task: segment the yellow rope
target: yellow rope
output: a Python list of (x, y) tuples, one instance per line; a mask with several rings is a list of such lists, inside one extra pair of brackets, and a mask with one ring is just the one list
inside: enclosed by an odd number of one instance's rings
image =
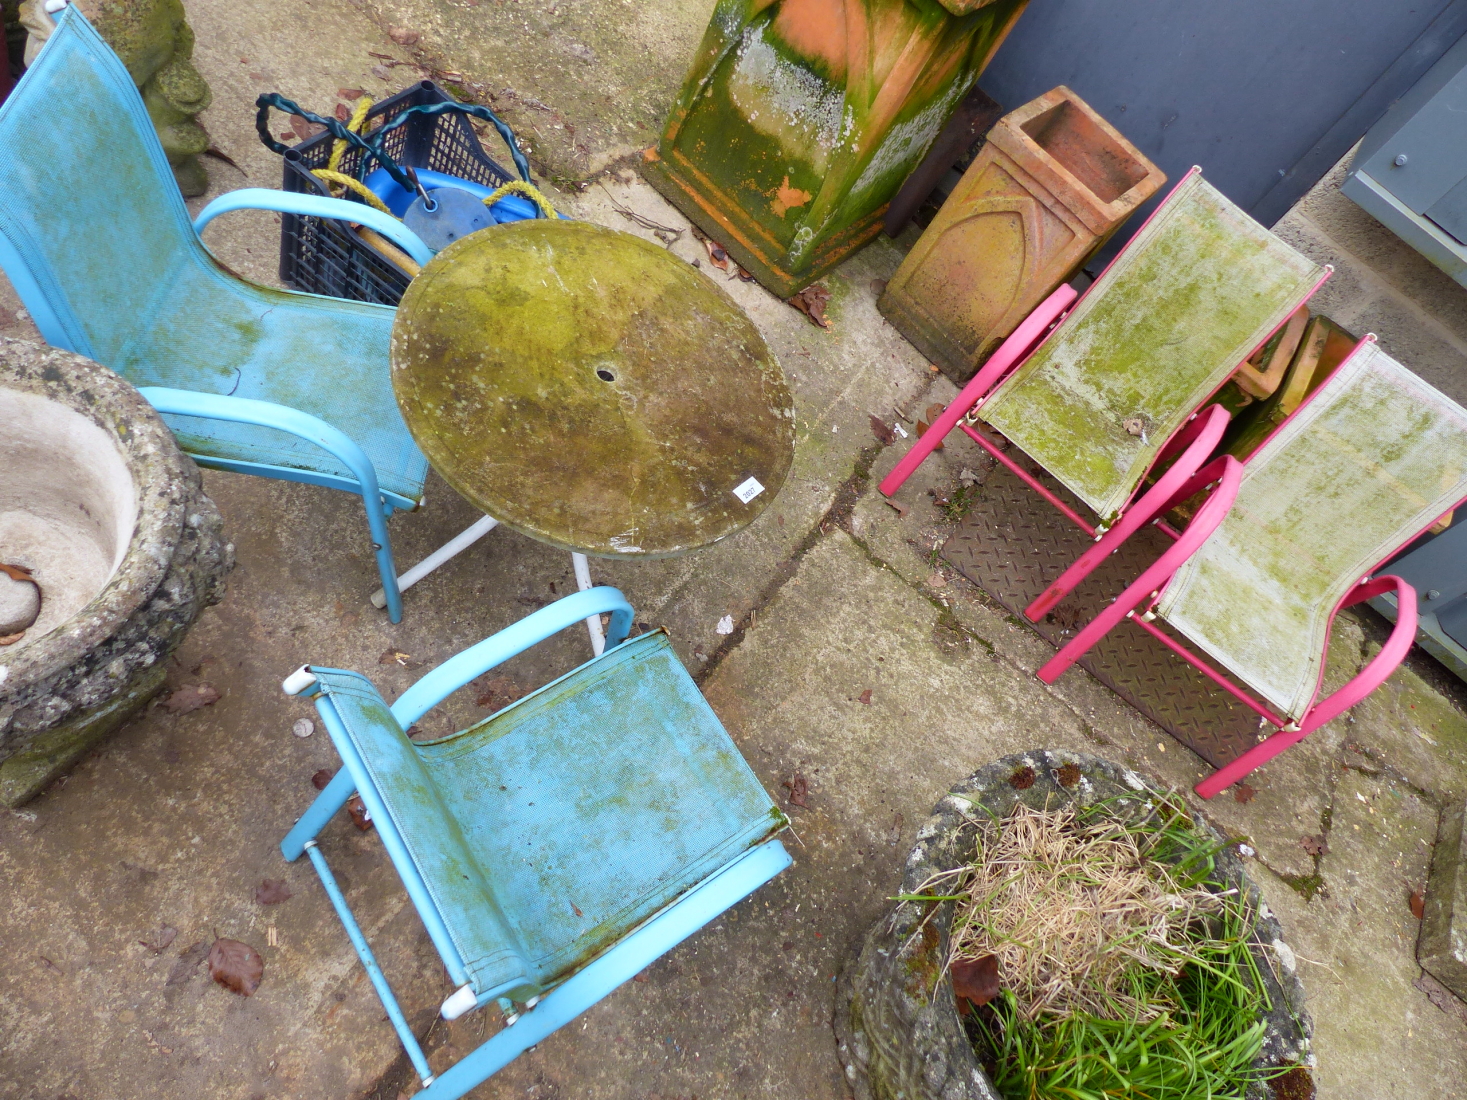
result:
[[(344, 139), (335, 139), (326, 169), (313, 169), (312, 174), (323, 181), (348, 189), (362, 198), (375, 209), (390, 215), (391, 211), (379, 197), (359, 181), (339, 171), (339, 164), (348, 144)], [(374, 101), (370, 96), (360, 96), (346, 128), (355, 133), (359, 132)]]
[(392, 215), (391, 211), (381, 199), (361, 182), (343, 173), (326, 169), (315, 169), (312, 174), (328, 183), (332, 183), (345, 187), (361, 197), (375, 209), (387, 214)]
[[(351, 117), (345, 128), (354, 133), (360, 133), (361, 128), (365, 121), (368, 111), (374, 102), (371, 97), (364, 95), (358, 100)], [(343, 139), (338, 139), (333, 142), (332, 151), (328, 162), (327, 169), (334, 172), (338, 170), (340, 161), (347, 147), (347, 142)]]
[(517, 180), (505, 184), (498, 188), (483, 200), (486, 206), (491, 206), (508, 194), (519, 194), (531, 199), (547, 218), (553, 219), (557, 218), (557, 213), (543, 194), (531, 184)]

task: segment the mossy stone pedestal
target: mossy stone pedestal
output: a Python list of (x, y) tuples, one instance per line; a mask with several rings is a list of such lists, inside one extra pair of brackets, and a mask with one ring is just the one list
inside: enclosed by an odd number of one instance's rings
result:
[(878, 233), (887, 204), (919, 162), (1019, 16), (1028, 0), (720, 0), (657, 147), (646, 151), (643, 170), (648, 180), (770, 290), (785, 297), (814, 281)]

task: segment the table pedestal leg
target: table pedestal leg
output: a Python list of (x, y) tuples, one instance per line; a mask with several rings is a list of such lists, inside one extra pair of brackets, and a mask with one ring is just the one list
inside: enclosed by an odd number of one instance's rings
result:
[[(585, 591), (593, 587), (590, 576), (588, 562), (585, 555), (573, 552), (572, 557), (574, 571), (579, 591)], [(594, 655), (600, 656), (604, 649), (605, 639), (600, 615), (589, 616), (585, 621), (590, 637)]]
[[(405, 591), (424, 577), (483, 537), (497, 526), (498, 520), (486, 515), (416, 565), (398, 576), (399, 591)], [(371, 603), (379, 609), (385, 608), (385, 591), (379, 587), (371, 596)]]

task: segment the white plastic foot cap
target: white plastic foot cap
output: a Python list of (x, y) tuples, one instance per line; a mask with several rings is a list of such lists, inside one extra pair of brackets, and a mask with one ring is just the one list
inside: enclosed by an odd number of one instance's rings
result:
[(463, 1015), (476, 1007), (477, 1003), (477, 997), (470, 985), (466, 984), (458, 989), (443, 1002), (440, 1012), (443, 1019), (451, 1021)]
[(317, 682), (317, 678), (311, 671), (308, 665), (303, 665), (291, 674), (282, 682), (282, 689), (286, 695), (296, 696)]

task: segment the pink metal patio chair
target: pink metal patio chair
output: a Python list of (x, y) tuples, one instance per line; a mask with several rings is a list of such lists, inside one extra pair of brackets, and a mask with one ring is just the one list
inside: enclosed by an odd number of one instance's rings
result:
[[(1216, 449), (1229, 419), (1221, 405), (1203, 406), (1237, 369), (1308, 299), (1329, 274), (1251, 219), (1192, 168), (1083, 297), (1066, 285), (1058, 289), (1020, 325), (879, 485), (891, 497), (953, 428), (958, 427), (1098, 542), (1025, 611), (1034, 620), (1053, 607), (1131, 533), (1163, 513), (1179, 488), (1190, 483)], [(1051, 475), (1099, 519), (1092, 524), (977, 428), (981, 419)], [(1172, 463), (1139, 500), (1132, 501), (1148, 472), (1171, 458)]]
[[(1392, 673), (1412, 645), (1416, 627), (1416, 590), (1398, 576), (1370, 574), (1467, 496), (1467, 411), (1391, 359), (1367, 335), (1334, 374), (1241, 465), (1229, 455), (1215, 461), (1172, 496), (1169, 507), (1215, 478), (1217, 486), (1172, 547), (1038, 672), (1050, 684), (1123, 618), (1145, 630), (1279, 730), (1194, 787), (1209, 799), (1362, 700)], [(1392, 591), (1399, 604), (1399, 619), (1382, 651), (1345, 685), (1320, 700), (1330, 626), (1338, 610)], [(1201, 652), (1200, 657), (1153, 623), (1157, 618)]]

